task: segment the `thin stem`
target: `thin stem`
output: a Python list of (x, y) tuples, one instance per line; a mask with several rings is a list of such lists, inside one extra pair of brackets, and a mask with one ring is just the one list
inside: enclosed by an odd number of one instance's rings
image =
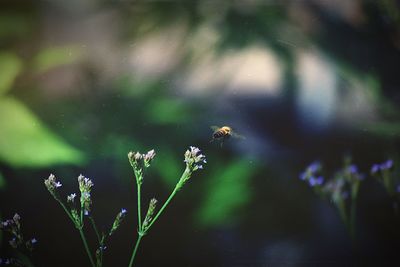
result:
[(147, 229), (142, 229), (145, 230), (147, 232), (156, 221), (168, 205), (178, 191), (180, 190), (188, 176), (190, 176), (190, 172), (188, 168), (186, 168), (179, 181), (175, 187), (173, 191), (168, 198), (156, 215), (154, 218), (146, 228)]
[(138, 220), (138, 229), (140, 230), (142, 229), (141, 212), (141, 185), (138, 181), (137, 186), (137, 204)]
[(350, 218), (349, 227), (350, 235), (353, 241), (354, 241), (355, 237), (355, 232), (356, 216), (357, 198), (360, 183), (359, 182), (355, 182), (357, 183), (353, 184), (351, 195), (351, 199)]
[(130, 261), (128, 267), (132, 267), (133, 262), (137, 252), (140, 242), (143, 236), (143, 235), (139, 233), (138, 238), (135, 245)]
[(96, 266), (93, 259), (88, 246), (85, 236), (82, 229), (79, 229), (79, 232), (84, 245), (86, 251), (92, 266), (95, 267), (96, 267)]
[(89, 216), (89, 221), (90, 219), (93, 228), (96, 234), (98, 241), (99, 245), (101, 242), (101, 240), (100, 235), (98, 231), (98, 229), (92, 216)]

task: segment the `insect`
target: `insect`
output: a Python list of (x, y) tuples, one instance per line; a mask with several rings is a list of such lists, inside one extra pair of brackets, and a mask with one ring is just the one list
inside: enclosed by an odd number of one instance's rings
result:
[(231, 137), (244, 139), (244, 136), (240, 135), (233, 131), (231, 127), (229, 126), (221, 126), (223, 127), (215, 126), (211, 126), (211, 128), (214, 132), (213, 133), (212, 138), (210, 142), (212, 142), (215, 140), (221, 140), (221, 148), (222, 146), (224, 141), (230, 138)]

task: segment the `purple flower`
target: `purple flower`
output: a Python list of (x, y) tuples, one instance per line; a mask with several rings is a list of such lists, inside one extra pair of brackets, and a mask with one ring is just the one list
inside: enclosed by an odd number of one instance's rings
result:
[(379, 172), (380, 170), (380, 165), (378, 164), (373, 164), (371, 168), (371, 174), (373, 175)]
[(206, 163), (206, 160), (205, 155), (201, 154), (200, 152), (201, 152), (199, 148), (191, 146), (190, 145), (190, 150), (187, 150), (184, 155), (185, 158), (184, 161), (189, 169), (192, 171), (195, 171), (199, 169), (203, 169), (203, 163)]
[(310, 176), (309, 181), (310, 186), (322, 185), (324, 181), (324, 178), (321, 176), (316, 177), (314, 176)]
[(36, 238), (33, 238), (30, 240), (31, 244), (36, 244), (38, 242)]
[(123, 208), (121, 210), (121, 214), (124, 215), (127, 213), (127, 210)]
[(358, 172), (358, 169), (356, 165), (352, 164), (347, 168), (347, 169), (350, 174), (354, 174)]
[(381, 164), (380, 165), (381, 170), (388, 170), (392, 168), (393, 166), (393, 160), (390, 159), (386, 161)]
[(400, 183), (398, 186), (397, 184), (396, 191), (396, 192), (400, 193)]
[(304, 181), (304, 179), (305, 181), (307, 177), (307, 173), (306, 172), (302, 172), (299, 176), (300, 179)]

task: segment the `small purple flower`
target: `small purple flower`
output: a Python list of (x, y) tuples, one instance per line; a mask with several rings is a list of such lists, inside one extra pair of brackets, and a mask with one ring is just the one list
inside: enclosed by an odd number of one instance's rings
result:
[(347, 168), (347, 169), (350, 174), (356, 174), (358, 171), (358, 169), (356, 165), (352, 164)]
[(398, 186), (397, 184), (396, 191), (396, 192), (400, 193), (400, 183)]
[(304, 181), (304, 179), (305, 181), (307, 177), (307, 173), (306, 172), (302, 172), (299, 176), (300, 179)]
[(127, 210), (123, 208), (121, 210), (121, 214), (124, 215), (127, 213)]
[(384, 162), (380, 165), (381, 170), (388, 170), (392, 168), (393, 166), (393, 160), (390, 159)]
[(36, 238), (32, 238), (30, 241), (32, 245), (37, 243), (38, 242)]
[(312, 163), (308, 166), (307, 170), (313, 174), (320, 170), (321, 168), (321, 163), (318, 161), (316, 161)]
[(324, 181), (324, 178), (321, 176), (316, 177), (314, 176), (310, 176), (309, 181), (310, 186), (322, 185)]
[(372, 175), (377, 174), (380, 170), (380, 165), (378, 164), (373, 164), (371, 168), (371, 173)]

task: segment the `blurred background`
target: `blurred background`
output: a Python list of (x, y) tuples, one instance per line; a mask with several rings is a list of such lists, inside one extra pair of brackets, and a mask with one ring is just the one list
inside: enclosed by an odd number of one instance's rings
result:
[[(191, 144), (200, 147), (209, 160), (203, 171), (196, 172), (141, 244), (136, 266), (394, 266), (400, 263), (400, 219), (393, 214), (390, 198), (381, 184), (367, 175), (361, 186), (358, 202), (356, 239), (352, 242), (333, 205), (317, 196), (298, 176), (311, 161), (321, 159), (329, 174), (341, 167), (344, 156), (350, 155), (363, 173), (368, 174), (372, 163), (399, 158), (400, 130), (400, 2), (395, 0), (367, 1), (358, 0), (260, 1), (255, 0), (225, 1), (28, 0), (14, 1), (2, 0), (0, 6), (0, 213), (1, 219), (10, 218), (16, 211), (21, 215), (24, 234), (39, 239), (33, 258), (35, 266), (89, 266), (78, 232), (42, 184), (51, 172), (61, 179), (63, 195), (78, 191), (77, 178), (80, 172), (94, 181), (93, 214), (101, 227), (108, 229), (120, 208), (128, 209), (127, 219), (109, 242), (104, 260), (106, 266), (126, 266), (136, 235), (136, 186), (126, 154), (131, 150), (144, 152), (154, 148), (157, 156), (144, 182), (142, 200), (146, 206), (151, 196), (163, 203), (184, 170), (183, 153)], [(217, 142), (209, 143), (212, 135), (211, 125), (228, 125), (247, 139), (230, 139), (222, 146)], [(0, 258), (9, 256), (8, 236), (2, 235)], [(95, 236), (89, 231), (90, 240)]]

